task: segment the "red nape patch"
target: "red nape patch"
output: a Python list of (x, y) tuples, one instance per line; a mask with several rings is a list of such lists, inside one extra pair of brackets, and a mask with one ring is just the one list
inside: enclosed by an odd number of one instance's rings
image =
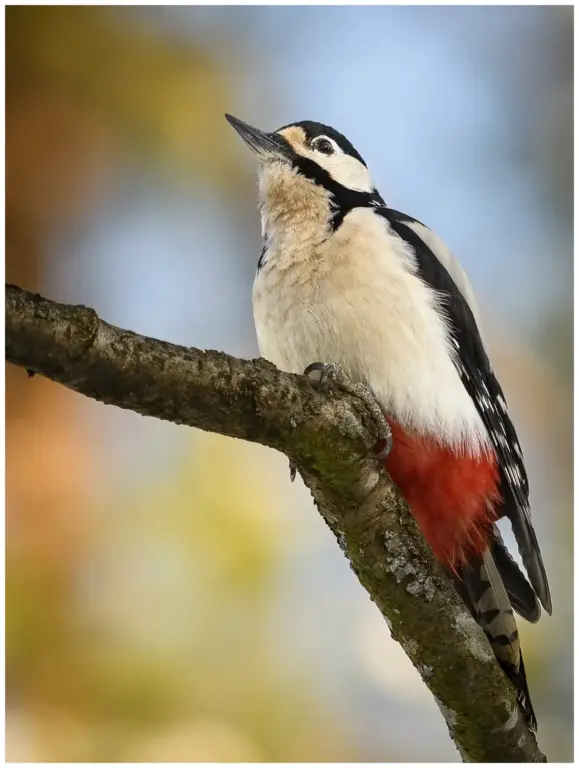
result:
[(393, 447), (384, 463), (387, 471), (408, 502), (414, 516), (424, 535), (438, 559), (453, 570), (462, 565), (470, 554), (482, 554), (486, 546), (492, 522), (497, 518), (493, 510), (500, 499), (498, 490), (499, 476), (496, 458), (490, 454), (475, 458), (454, 453), (451, 448), (442, 446), (431, 438), (411, 435), (392, 419), (388, 419), (392, 429)]

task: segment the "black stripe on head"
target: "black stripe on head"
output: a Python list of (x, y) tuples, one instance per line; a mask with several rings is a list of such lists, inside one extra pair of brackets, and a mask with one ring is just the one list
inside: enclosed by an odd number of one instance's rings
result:
[[(348, 213), (356, 208), (365, 207), (381, 207), (386, 205), (376, 189), (366, 192), (352, 189), (341, 184), (313, 159), (303, 156), (297, 147), (292, 154), (291, 161), (293, 166), (299, 173), (326, 190), (330, 195), (332, 211), (331, 227), (334, 232), (340, 227)], [(329, 126), (313, 121), (303, 121), (292, 123), (277, 129), (276, 134), (288, 129), (296, 128), (301, 129), (305, 137), (305, 148), (307, 149), (316, 137), (325, 136), (333, 140), (344, 154), (352, 157), (367, 168), (365, 161), (345, 136)]]
[(340, 184), (324, 169), (311, 159), (296, 154), (293, 160), (293, 166), (304, 176), (327, 190), (331, 197), (332, 217), (331, 225), (333, 232), (340, 228), (346, 215), (354, 209), (362, 207), (378, 207), (386, 205), (378, 192), (374, 190), (370, 193), (351, 189)]
[(331, 127), (314, 121), (300, 121), (302, 122), (292, 123), (277, 129), (276, 134), (287, 128), (295, 127), (301, 128), (305, 134), (308, 145), (314, 138), (322, 135), (326, 136), (334, 140), (345, 154), (352, 156), (366, 167), (366, 163), (356, 149), (346, 137)]

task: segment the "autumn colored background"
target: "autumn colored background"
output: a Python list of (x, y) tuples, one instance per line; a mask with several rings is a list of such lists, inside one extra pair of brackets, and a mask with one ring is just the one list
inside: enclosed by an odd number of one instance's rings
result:
[[(6, 280), (61, 301), (91, 305), (109, 322), (170, 341), (257, 356), (249, 292), (261, 244), (251, 157), (223, 118), (225, 110), (268, 130), (296, 119), (316, 119), (341, 129), (363, 153), (386, 200), (434, 227), (463, 261), (479, 294), (490, 348), (518, 425), (531, 479), (534, 516), (552, 586), (554, 615), (521, 629), (542, 747), (552, 762), (572, 760), (572, 8), (257, 7), (143, 8), (8, 7), (7, 20)], [(435, 703), (358, 582), (299, 480), (290, 486), (286, 459), (264, 448), (137, 416), (84, 399), (60, 386), (7, 366), (7, 620), (6, 624), (7, 760), (20, 761), (458, 761)]]

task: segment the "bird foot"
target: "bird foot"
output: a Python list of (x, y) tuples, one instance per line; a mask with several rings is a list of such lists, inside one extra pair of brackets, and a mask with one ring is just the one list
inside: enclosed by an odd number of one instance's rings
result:
[(376, 459), (383, 460), (388, 456), (392, 448), (392, 431), (385, 417), (384, 413), (371, 389), (362, 383), (352, 381), (345, 373), (340, 365), (334, 362), (328, 363), (314, 362), (306, 367), (304, 374), (319, 385), (322, 392), (328, 392), (332, 386), (358, 398), (364, 403), (377, 428), (378, 438), (373, 451)]
[(294, 482), (296, 477), (297, 471), (297, 466), (291, 459), (289, 462), (290, 482)]

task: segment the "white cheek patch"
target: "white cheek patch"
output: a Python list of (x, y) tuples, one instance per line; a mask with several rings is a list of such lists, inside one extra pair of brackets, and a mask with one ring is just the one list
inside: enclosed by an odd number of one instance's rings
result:
[(333, 139), (323, 136), (316, 138), (323, 138), (331, 143), (335, 150), (332, 155), (326, 155), (306, 145), (306, 137), (301, 128), (289, 128), (280, 133), (290, 144), (296, 153), (311, 160), (328, 173), (333, 180), (346, 188), (356, 191), (370, 193), (374, 191), (374, 185), (367, 167), (353, 156), (344, 153)]
[(373, 191), (374, 187), (370, 174), (365, 165), (352, 156), (345, 154), (339, 149), (333, 155), (325, 155), (321, 152), (300, 148), (299, 154), (312, 160), (329, 174), (334, 181), (351, 190), (369, 193)]
[(369, 171), (362, 163), (355, 158), (349, 155), (341, 153), (336, 153), (330, 156), (318, 152), (312, 154), (315, 161), (318, 165), (328, 172), (331, 177), (338, 183), (347, 188), (357, 191), (369, 193), (373, 191), (374, 187)]

